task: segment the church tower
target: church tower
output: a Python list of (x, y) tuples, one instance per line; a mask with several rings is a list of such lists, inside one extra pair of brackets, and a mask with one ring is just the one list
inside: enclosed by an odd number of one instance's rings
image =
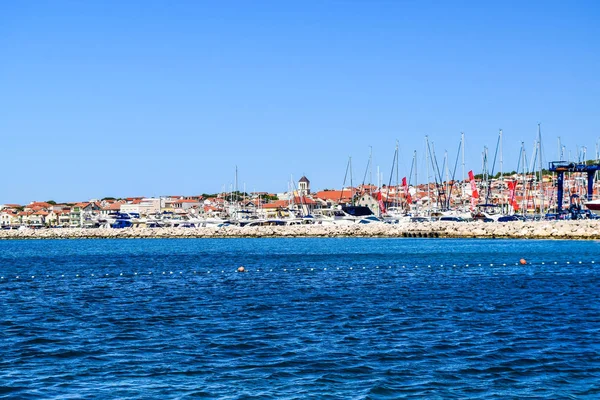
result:
[(310, 194), (310, 181), (304, 176), (303, 175), (301, 179), (300, 177), (298, 188), (299, 186), (299, 195), (304, 196)]

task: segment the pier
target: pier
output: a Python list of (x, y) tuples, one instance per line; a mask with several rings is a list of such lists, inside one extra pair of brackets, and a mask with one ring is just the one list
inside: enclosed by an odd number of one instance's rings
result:
[(78, 228), (7, 230), (0, 231), (0, 239), (111, 239), (122, 238), (126, 239), (147, 238), (226, 238), (319, 237), (387, 237), (410, 238), (507, 238), (548, 239), (600, 239), (600, 220), (557, 220), (553, 221), (524, 221), (500, 223), (438, 221), (413, 223), (385, 224), (321, 225), (269, 226), (243, 227), (233, 226), (194, 228), (154, 228), (92, 229)]

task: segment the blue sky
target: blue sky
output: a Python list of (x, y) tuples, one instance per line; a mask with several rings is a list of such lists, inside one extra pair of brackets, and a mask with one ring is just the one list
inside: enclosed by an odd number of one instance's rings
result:
[(77, 201), (108, 196), (149, 196), (208, 193), (231, 189), (237, 164), (240, 189), (276, 192), (287, 190), (291, 177), (296, 181), (304, 174), (311, 180), (312, 189), (341, 188), (348, 160), (351, 155), (355, 182), (361, 184), (372, 146), (374, 177), (378, 166), (388, 183), (396, 139), (400, 144), (400, 176), (408, 175), (415, 149), (420, 178), (425, 178), (425, 135), (432, 142), (440, 164), (447, 149), (452, 169), (462, 131), (466, 138), (466, 168), (480, 173), (483, 147), (494, 153), (499, 129), (503, 128), (504, 170), (515, 170), (522, 140), (530, 157), (539, 122), (542, 129), (545, 162), (557, 158), (557, 136), (574, 159), (583, 145), (592, 159), (599, 136), (600, 62), (600, 4), (594, 1), (553, 2), (409, 1), (217, 1), (129, 1), (121, 2), (44, 1), (3, 3), (0, 12), (0, 119), (2, 184), (0, 188), (0, 204), (36, 200)]

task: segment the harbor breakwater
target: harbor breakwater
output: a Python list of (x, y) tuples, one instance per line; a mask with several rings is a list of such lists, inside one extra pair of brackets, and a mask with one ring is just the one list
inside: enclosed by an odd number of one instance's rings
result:
[(567, 221), (538, 221), (495, 223), (473, 222), (448, 222), (444, 221), (412, 223), (388, 224), (321, 225), (243, 227), (233, 226), (194, 228), (129, 228), (119, 229), (99, 228), (95, 229), (73, 228), (10, 230), (0, 231), (0, 239), (68, 239), (91, 238), (211, 238), (292, 237), (406, 237), (475, 238), (518, 238), (541, 239), (600, 239), (600, 220), (571, 220)]

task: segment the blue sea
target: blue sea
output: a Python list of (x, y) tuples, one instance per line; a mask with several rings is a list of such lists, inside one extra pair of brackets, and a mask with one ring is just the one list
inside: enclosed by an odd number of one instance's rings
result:
[[(409, 398), (446, 399), (519, 399), (600, 398), (600, 242), (592, 241), (313, 238), (262, 239), (16, 240), (0, 241), (0, 398), (37, 399), (135, 399), (139, 398), (278, 399), (386, 399)], [(246, 273), (235, 272), (242, 265)]]

